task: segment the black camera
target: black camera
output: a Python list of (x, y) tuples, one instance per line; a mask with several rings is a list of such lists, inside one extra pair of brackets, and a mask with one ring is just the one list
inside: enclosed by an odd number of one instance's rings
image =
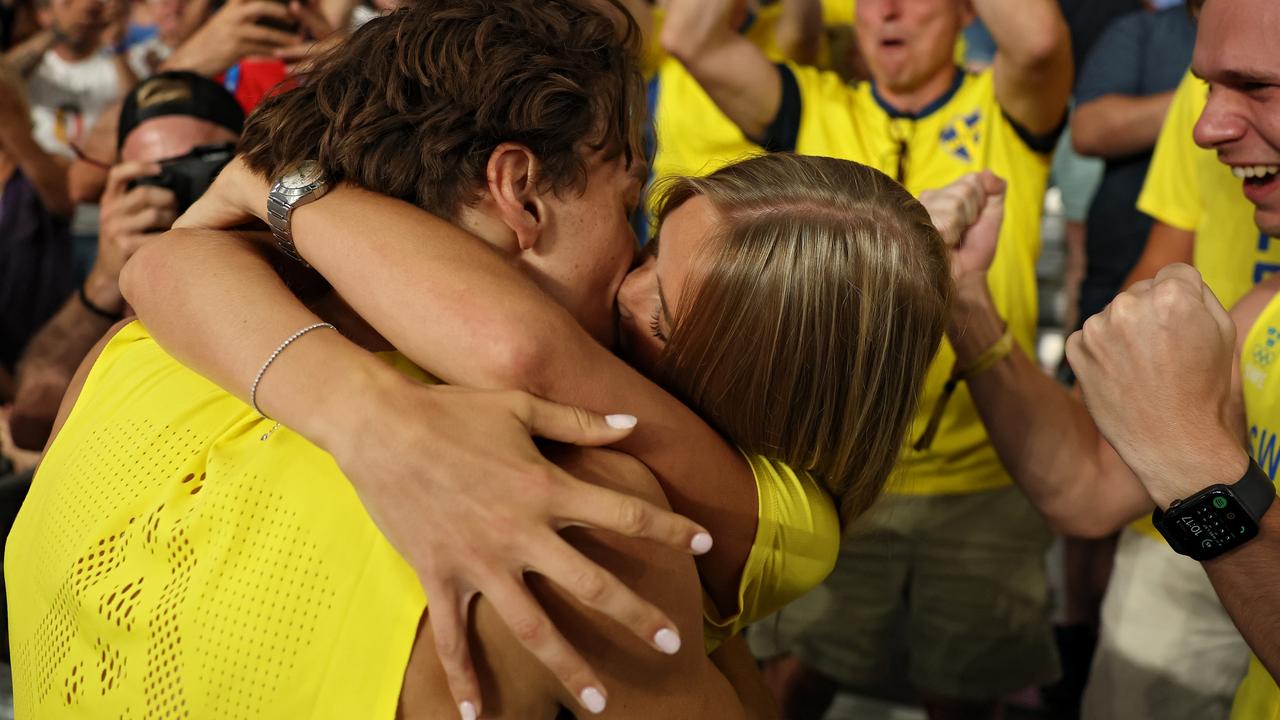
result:
[(129, 189), (139, 186), (152, 186), (166, 188), (174, 193), (178, 212), (183, 213), (209, 188), (219, 173), (234, 157), (235, 147), (230, 143), (197, 146), (188, 154), (160, 162), (161, 170), (158, 175), (143, 177), (129, 183)]

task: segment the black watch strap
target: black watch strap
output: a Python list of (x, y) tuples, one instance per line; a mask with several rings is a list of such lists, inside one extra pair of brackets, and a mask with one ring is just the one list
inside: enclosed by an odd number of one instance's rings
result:
[(1276, 498), (1276, 490), (1273, 482), (1259, 466), (1256, 462), (1251, 459), (1245, 475), (1230, 488), (1236, 497), (1252, 514), (1259, 521)]

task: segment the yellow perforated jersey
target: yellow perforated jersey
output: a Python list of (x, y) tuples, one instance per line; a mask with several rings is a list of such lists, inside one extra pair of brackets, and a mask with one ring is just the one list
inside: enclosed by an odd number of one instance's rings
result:
[[(1253, 218), (1254, 208), (1242, 193), (1242, 182), (1234, 177), (1228, 168), (1217, 160), (1215, 152), (1198, 147), (1193, 140), (1193, 130), (1207, 102), (1208, 84), (1188, 72), (1178, 87), (1160, 134), (1149, 171), (1138, 204), (1139, 209), (1157, 220), (1175, 228), (1195, 233), (1194, 263), (1206, 282), (1224, 305), (1230, 308), (1256, 284), (1280, 268), (1280, 243), (1259, 232)], [(1155, 540), (1165, 542), (1148, 517), (1133, 523), (1134, 529)]]
[[(801, 154), (837, 157), (867, 164), (900, 180), (914, 194), (941, 187), (968, 173), (989, 169), (1008, 181), (1005, 221), (988, 281), (996, 304), (1021, 346), (1034, 358), (1037, 305), (1035, 266), (1039, 251), (1041, 211), (1049, 172), (1049, 139), (1035, 139), (1020, 131), (1004, 113), (997, 101), (992, 71), (972, 75), (957, 71), (955, 84), (943, 98), (914, 117), (895, 112), (879, 99), (871, 83), (848, 86), (832, 73), (788, 65), (795, 78), (801, 107), (794, 149)], [(908, 449), (901, 460), (899, 477), (890, 487), (892, 492), (912, 494), (970, 493), (1002, 486), (1011, 482), (991, 445), (966, 387), (962, 383), (951, 400), (931, 449), (921, 452)], [(954, 353), (946, 341), (930, 368), (913, 431), (913, 438), (923, 430), (954, 364)]]
[[(1250, 330), (1242, 347), (1241, 377), (1251, 454), (1259, 466), (1274, 481), (1280, 471), (1280, 451), (1278, 447), (1280, 428), (1280, 292), (1268, 304)], [(1257, 658), (1253, 657), (1246, 677), (1239, 689), (1232, 709), (1231, 720), (1280, 720), (1280, 688)]]
[[(110, 339), (89, 373), (77, 401), (35, 476), (31, 490), (8, 539), (5, 566), (16, 713), (20, 718), (394, 718), (403, 674), (426, 600), (414, 573), (375, 527), (331, 456), (283, 426), (262, 442), (271, 425), (245, 404), (174, 360), (135, 321)], [(840, 541), (834, 504), (812, 477), (759, 458), (751, 458), (762, 513), (740, 588), (741, 611), (728, 618), (707, 618), (707, 646), (712, 648), (735, 631), (820, 583), (834, 564)], [(401, 356), (391, 353), (384, 358), (413, 378), (430, 380)]]

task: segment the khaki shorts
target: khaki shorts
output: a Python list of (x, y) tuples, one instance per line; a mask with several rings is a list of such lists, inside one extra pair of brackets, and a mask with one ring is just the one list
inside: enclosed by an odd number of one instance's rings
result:
[(751, 648), (762, 658), (791, 653), (819, 672), (848, 686), (873, 691), (901, 685), (899, 660), (904, 654), (909, 680), (917, 691), (931, 697), (977, 700), (996, 699), (1028, 687), (1053, 681), (1060, 672), (1052, 634), (1045, 557), (1051, 536), (1043, 521), (1016, 488), (1010, 487), (968, 495), (930, 496), (887, 495), (850, 530), (833, 575), (820, 588), (752, 628)]

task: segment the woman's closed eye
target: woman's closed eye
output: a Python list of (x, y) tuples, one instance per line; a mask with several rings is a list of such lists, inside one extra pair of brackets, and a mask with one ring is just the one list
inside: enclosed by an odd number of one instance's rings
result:
[(667, 342), (667, 338), (661, 328), (661, 304), (655, 308), (650, 320), (649, 327), (651, 335), (663, 342)]

